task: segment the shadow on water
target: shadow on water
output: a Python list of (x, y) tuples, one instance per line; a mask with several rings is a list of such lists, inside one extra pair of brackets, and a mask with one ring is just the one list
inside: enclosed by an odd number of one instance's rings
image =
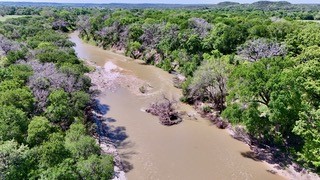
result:
[(248, 152), (241, 152), (241, 154), (243, 157), (251, 159), (255, 161), (261, 161), (261, 159), (259, 159), (259, 158), (255, 153), (251, 151), (246, 151)]
[(96, 99), (95, 99), (93, 103), (93, 108), (95, 112), (99, 115), (106, 115), (107, 113), (110, 109), (111, 108), (107, 105), (103, 104), (101, 104), (100, 100)]
[[(102, 141), (106, 141), (105, 143), (111, 144), (115, 146), (118, 150), (127, 150), (133, 147), (134, 145), (132, 142), (127, 140), (128, 136), (126, 132), (126, 127), (122, 126), (117, 126), (110, 124), (116, 122), (116, 119), (104, 116), (108, 113), (109, 109), (110, 111), (110, 106), (101, 103), (99, 100), (95, 99), (94, 102), (93, 108), (95, 112), (95, 121), (97, 128), (97, 134), (98, 132), (100, 138), (99, 139), (100, 143), (102, 143)], [(130, 162), (131, 157), (137, 153), (133, 151), (126, 151), (119, 154), (121, 158), (121, 163), (122, 167), (125, 172), (128, 172), (133, 169), (133, 165)]]
[[(287, 168), (288, 165), (292, 164), (292, 161), (288, 154), (275, 147), (271, 147), (266, 145), (259, 144), (261, 145), (251, 146), (252, 151), (242, 152), (240, 153), (243, 157), (251, 159), (258, 162), (263, 161), (273, 165), (273, 167), (279, 170), (283, 170)], [(300, 166), (296, 166), (294, 167), (297, 172), (299, 172), (302, 170)], [(266, 171), (272, 174), (277, 174), (277, 172), (270, 169)]]

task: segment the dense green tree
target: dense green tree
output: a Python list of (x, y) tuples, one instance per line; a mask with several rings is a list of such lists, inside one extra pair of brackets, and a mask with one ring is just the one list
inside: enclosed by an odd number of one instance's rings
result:
[(10, 105), (20, 109), (26, 112), (32, 113), (35, 101), (32, 93), (29, 88), (20, 88), (16, 89), (12, 89), (0, 92), (0, 104), (3, 105)]
[(100, 157), (96, 155), (92, 155), (86, 160), (79, 161), (77, 164), (77, 170), (80, 175), (81, 178), (84, 179), (90, 179), (94, 180), (103, 179), (111, 179), (113, 175), (113, 166), (112, 157), (105, 155)]
[[(239, 24), (233, 27), (231, 26), (222, 25), (219, 26), (217, 25), (215, 28), (216, 34), (216, 38), (214, 44), (215, 49), (219, 50), (221, 53), (225, 54), (229, 54), (235, 52), (237, 47), (241, 44), (245, 42), (248, 35), (249, 35), (247, 31), (247, 26), (246, 28), (243, 24)], [(221, 27), (222, 26), (222, 29), (220, 29)]]
[(12, 65), (7, 68), (0, 68), (0, 81), (13, 79), (16, 80), (21, 80), (25, 82), (28, 80), (29, 76), (30, 76), (34, 73), (33, 72), (31, 67), (26, 65), (22, 65), (18, 64), (19, 65)]
[(307, 23), (309, 24), (304, 24), (303, 28), (296, 29), (291, 35), (290, 33), (286, 39), (286, 42), (288, 49), (291, 54), (291, 55), (295, 56), (299, 54), (306, 48), (312, 46), (320, 46), (320, 26), (319, 24)]
[(71, 103), (73, 106), (75, 110), (79, 111), (79, 113), (83, 112), (84, 108), (87, 107), (87, 106), (90, 101), (90, 95), (82, 91), (78, 91), (71, 93)]
[(14, 89), (18, 88), (22, 88), (24, 85), (23, 81), (19, 80), (5, 80), (1, 82), (0, 85), (0, 92), (1, 92)]
[(226, 100), (227, 92), (226, 86), (228, 73), (227, 66), (226, 62), (221, 58), (216, 58), (212, 56), (206, 55), (205, 60), (199, 68), (195, 71), (194, 76), (191, 83), (188, 88), (188, 93), (187, 97), (191, 98), (193, 101), (197, 100), (206, 101), (213, 104), (213, 105), (217, 110), (221, 111), (224, 109)]
[(16, 141), (12, 140), (10, 141), (4, 141), (0, 142), (0, 178), (3, 179), (13, 180), (16, 179), (25, 179), (28, 175), (28, 171), (30, 167), (28, 163), (29, 149), (27, 146), (23, 145), (19, 145)]
[(0, 112), (0, 140), (4, 141), (14, 139), (19, 142), (23, 142), (24, 141), (24, 137), (27, 130), (27, 128), (29, 121), (24, 112), (12, 106), (9, 106), (1, 105)]
[(315, 109), (308, 107), (308, 111), (302, 112), (300, 114), (300, 118), (296, 123), (293, 132), (302, 137), (304, 141), (304, 144), (302, 149), (301, 152), (298, 152), (299, 160), (305, 163), (306, 168), (307, 167), (309, 166), (317, 168), (319, 171), (320, 165), (320, 158), (319, 154), (320, 154), (319, 150), (320, 144), (319, 140), (320, 138), (320, 111), (319, 107)]
[(69, 130), (67, 131), (65, 139), (65, 145), (67, 149), (71, 152), (73, 157), (77, 159), (82, 158), (87, 158), (91, 155), (100, 153), (99, 152), (99, 147), (96, 142), (92, 137), (86, 135), (86, 131), (84, 125), (83, 125), (79, 123), (76, 123), (71, 125)]
[[(86, 14), (89, 10), (85, 12), (78, 9), (56, 9), (52, 7), (48, 7), (44, 16), (35, 16), (12, 19), (0, 24), (0, 60), (0, 162), (0, 179), (85, 179), (92, 179), (91, 177), (78, 171), (78, 164), (87, 164), (92, 167), (79, 166), (81, 171), (95, 175), (99, 179), (111, 178), (113, 174), (113, 165), (112, 158), (106, 159), (100, 155), (100, 150), (95, 140), (87, 134), (86, 124), (70, 126), (76, 119), (78, 123), (86, 123), (84, 110), (92, 98), (88, 93), (91, 83), (90, 79), (83, 74), (90, 71), (84, 62), (79, 60), (73, 48), (74, 44), (68, 40), (68, 35), (61, 32), (74, 29), (77, 13)], [(115, 36), (112, 42), (121, 41), (126, 41), (128, 27), (115, 23), (113, 27), (118, 28), (113, 31)], [(123, 17), (120, 23), (132, 23), (130, 19)], [(88, 157), (96, 157), (97, 162), (87, 161)], [(40, 6), (38, 13), (44, 9)], [(75, 127), (80, 125), (80, 131)], [(92, 33), (89, 26), (88, 33)], [(103, 20), (99, 26), (104, 25)], [(92, 24), (89, 19), (88, 25)], [(28, 147), (22, 144), (28, 144)]]
[(68, 93), (62, 90), (56, 90), (51, 93), (48, 98), (49, 104), (46, 110), (46, 114), (48, 118), (51, 122), (58, 123), (62, 124), (60, 125), (66, 124), (68, 125), (69, 124), (73, 121), (72, 116), (73, 118), (73, 112), (72, 107), (70, 103), (70, 99)]
[(70, 159), (65, 159), (63, 162), (55, 166), (49, 168), (42, 171), (40, 175), (40, 179), (61, 180), (62, 179), (75, 180), (79, 179), (74, 166), (74, 162)]
[(309, 166), (314, 167), (319, 170), (320, 166), (320, 154), (319, 149), (320, 145), (319, 141), (320, 129), (319, 130), (320, 124), (320, 105), (319, 101), (320, 95), (320, 82), (318, 77), (320, 76), (320, 48), (316, 46), (312, 46), (305, 49), (303, 53), (296, 58), (300, 64), (295, 69), (298, 75), (296, 76), (297, 84), (299, 85), (299, 89), (302, 94), (302, 98), (303, 108), (299, 114), (299, 119), (296, 123), (293, 132), (302, 137), (304, 141), (303, 145), (302, 150), (298, 152), (299, 160), (305, 164), (305, 166)]
[[(239, 112), (239, 107), (243, 112), (241, 119), (248, 129), (249, 132), (259, 137), (264, 137), (270, 140), (274, 137), (279, 139), (284, 138), (290, 135), (295, 121), (297, 120), (300, 106), (301, 106), (300, 95), (292, 84), (293, 81), (292, 74), (286, 72), (286, 68), (291, 66), (292, 62), (290, 60), (281, 58), (271, 58), (267, 59), (262, 59), (258, 62), (250, 63), (245, 62), (237, 67), (231, 75), (228, 87), (230, 91), (229, 99), (230, 109), (228, 106), (226, 112), (224, 112), (224, 116), (235, 122), (239, 121), (238, 113), (233, 113), (232, 111)], [(231, 105), (233, 104), (239, 104), (239, 106)], [(233, 115), (237, 115), (234, 118)]]
[(70, 155), (69, 151), (65, 148), (64, 143), (64, 138), (62, 134), (60, 133), (54, 133), (49, 135), (49, 140), (43, 143), (38, 149), (39, 163), (39, 167), (43, 168), (47, 168), (55, 166), (63, 162), (66, 158), (70, 157)]
[(53, 127), (51, 126), (49, 121), (44, 117), (37, 116), (33, 118), (28, 126), (28, 134), (27, 141), (30, 146), (34, 146), (39, 145), (43, 142), (48, 140), (50, 134), (53, 130)]

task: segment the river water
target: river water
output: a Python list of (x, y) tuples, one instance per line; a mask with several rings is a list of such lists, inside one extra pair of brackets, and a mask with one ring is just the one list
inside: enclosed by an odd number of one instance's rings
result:
[[(126, 88), (119, 88), (115, 91), (103, 91), (99, 97), (100, 103), (105, 106), (109, 134), (117, 140), (118, 148), (127, 170), (126, 175), (129, 180), (159, 179), (164, 180), (177, 180), (246, 179), (256, 179), (260, 180), (275, 179), (284, 179), (281, 176), (273, 174), (269, 166), (264, 163), (244, 156), (243, 154), (250, 152), (249, 146), (232, 138), (227, 131), (218, 129), (208, 121), (199, 117), (195, 120), (185, 120), (181, 123), (175, 126), (167, 127), (161, 125), (156, 117), (146, 113), (141, 110), (163, 94), (178, 99), (181, 95), (181, 91), (173, 86), (171, 75), (156, 67), (142, 64), (124, 56), (85, 43), (78, 38), (78, 33), (75, 32), (70, 35), (70, 40), (76, 44), (75, 49), (79, 58), (92, 61), (98, 65), (103, 67), (105, 63), (110, 62), (125, 70), (129, 74), (150, 84), (153, 87), (151, 95), (139, 95), (134, 93)], [(190, 113), (194, 113), (194, 110), (189, 105), (181, 105), (181, 109)]]

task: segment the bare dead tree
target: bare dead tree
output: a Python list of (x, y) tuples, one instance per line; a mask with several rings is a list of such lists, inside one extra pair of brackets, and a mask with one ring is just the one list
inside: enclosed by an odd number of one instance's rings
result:
[(193, 29), (198, 33), (200, 37), (204, 38), (209, 32), (212, 29), (212, 25), (205, 20), (206, 19), (198, 18), (192, 18), (190, 19), (189, 20), (189, 27)]
[(83, 16), (79, 16), (77, 21), (77, 25), (78, 29), (80, 32), (80, 34), (84, 34), (87, 37), (89, 37), (89, 33), (91, 29), (90, 17), (85, 15), (81, 15)]
[(69, 23), (66, 21), (62, 19), (59, 19), (55, 21), (52, 23), (52, 28), (55, 30), (60, 30), (64, 32), (67, 32), (68, 30)]
[(257, 61), (260, 59), (264, 58), (268, 58), (276, 56), (282, 56), (286, 55), (286, 49), (284, 45), (279, 43), (274, 42), (270, 42), (267, 40), (262, 38), (260, 39), (250, 40), (248, 41), (243, 45), (238, 48), (238, 54), (243, 57), (247, 60), (253, 62)]
[(127, 26), (122, 26), (119, 28), (118, 35), (119, 40), (114, 44), (114, 48), (119, 49), (117, 50), (122, 50), (126, 48), (127, 43), (129, 35), (129, 27)]
[(157, 44), (160, 42), (162, 36), (162, 32), (165, 26), (165, 24), (163, 23), (161, 24), (157, 24), (147, 25), (143, 26), (143, 30), (144, 32), (140, 38), (142, 40), (143, 44), (142, 44), (145, 49), (155, 49)]
[(81, 90), (83, 84), (82, 79), (78, 79), (71, 75), (67, 75), (58, 71), (53, 63), (43, 63), (43, 64), (36, 61), (31, 61), (27, 62), (19, 62), (22, 64), (26, 64), (31, 66), (34, 72), (32, 76), (30, 77), (29, 78), (28, 85), (31, 89), (37, 101), (37, 106), (40, 111), (44, 108), (47, 102), (47, 99), (51, 91), (57, 89), (63, 89), (67, 92), (72, 92), (76, 91)]
[(162, 99), (158, 101), (151, 104), (150, 105), (148, 109), (146, 109), (146, 112), (159, 117), (160, 123), (164, 125), (169, 126), (180, 123), (182, 121), (175, 107), (177, 103), (177, 101), (173, 99), (173, 100), (168, 99), (168, 98), (163, 95)]
[(22, 48), (21, 44), (18, 43), (7, 38), (2, 35), (0, 35), (0, 51), (1, 51), (5, 54), (3, 55), (7, 55), (9, 51), (14, 51), (18, 50)]

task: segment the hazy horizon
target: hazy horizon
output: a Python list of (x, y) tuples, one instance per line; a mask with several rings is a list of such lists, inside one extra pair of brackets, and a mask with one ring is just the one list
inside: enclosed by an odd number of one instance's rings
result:
[[(99, 4), (118, 3), (130, 3), (134, 4), (145, 3), (151, 3), (172, 4), (216, 4), (220, 2), (230, 1), (232, 2), (247, 3), (251, 3), (259, 1), (257, 0), (174, 0), (176, 1), (168, 0), (143, 0), (139, 1), (135, 0), (94, 0), (96, 1), (88, 0), (0, 0), (0, 2), (31, 2), (58, 3), (95, 3)], [(319, 0), (286, 0), (289, 2), (295, 4), (320, 4)], [(268, 0), (271, 1), (279, 1), (277, 0)]]

